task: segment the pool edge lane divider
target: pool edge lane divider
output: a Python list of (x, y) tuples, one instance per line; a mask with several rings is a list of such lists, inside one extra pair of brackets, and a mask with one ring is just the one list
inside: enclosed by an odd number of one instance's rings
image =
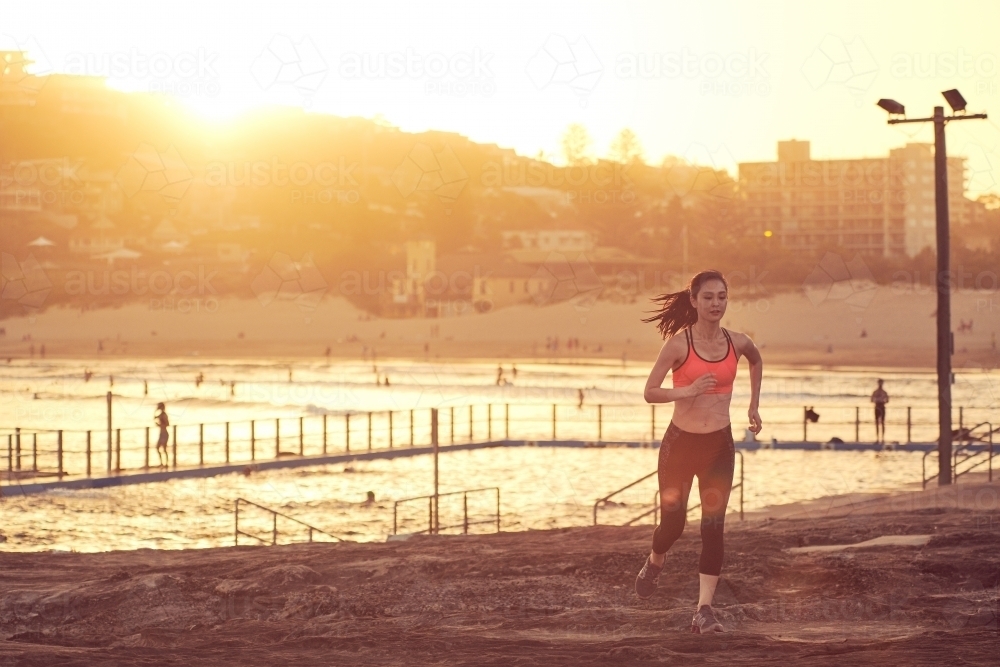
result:
[[(289, 458), (275, 460), (232, 463), (223, 465), (186, 468), (171, 470), (124, 472), (107, 476), (81, 478), (61, 481), (43, 482), (6, 482), (0, 486), (0, 497), (6, 497), (35, 494), (57, 489), (94, 489), (159, 482), (175, 479), (203, 478), (249, 471), (258, 472), (272, 470), (344, 463), (353, 461), (404, 458), (433, 453), (433, 446), (391, 449)], [(466, 443), (439, 446), (442, 452), (469, 450), (508, 446), (523, 446), (525, 441), (493, 441), (478, 443)]]
[[(175, 479), (204, 478), (228, 474), (333, 464), (362, 460), (392, 459), (433, 453), (433, 445), (364, 451), (247, 462), (210, 466), (150, 471), (124, 472), (107, 476), (87, 477), (60, 481), (19, 483), (8, 481), (0, 486), (0, 497), (36, 494), (55, 489), (94, 489), (118, 486), (159, 482)], [(605, 441), (601, 442), (578, 440), (495, 440), (483, 442), (440, 445), (441, 452), (507, 447), (613, 448), (619, 447), (656, 449), (661, 444), (657, 441)], [(789, 450), (822, 451), (829, 448), (826, 443), (812, 442), (775, 442), (735, 442), (736, 448), (745, 451), (782, 449)], [(883, 451), (886, 447), (877, 443), (837, 443), (834, 451)], [(924, 452), (936, 450), (938, 443), (909, 443), (905, 445), (893, 445), (893, 451), (917, 451)]]

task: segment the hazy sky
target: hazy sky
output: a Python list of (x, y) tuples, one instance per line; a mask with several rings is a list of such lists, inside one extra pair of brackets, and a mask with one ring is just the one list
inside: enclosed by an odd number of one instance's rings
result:
[(221, 119), (263, 103), (291, 104), (339, 115), (382, 116), (405, 130), (443, 129), (529, 154), (558, 154), (558, 138), (571, 121), (590, 129), (596, 154), (606, 154), (613, 136), (625, 126), (635, 130), (652, 162), (669, 154), (732, 169), (738, 161), (774, 160), (777, 139), (810, 139), (814, 158), (876, 156), (909, 140), (932, 141), (929, 126), (886, 126), (886, 115), (874, 105), (880, 97), (893, 97), (906, 105), (910, 116), (929, 116), (943, 89), (958, 87), (971, 109), (995, 114), (990, 120), (955, 123), (948, 128), (949, 154), (970, 157), (971, 193), (1000, 190), (1000, 2), (861, 1), (811, 2), (515, 2), (252, 2), (62, 3), (1, 1), (0, 48), (19, 45), (35, 53), (37, 71), (103, 74), (116, 89), (170, 91), (205, 114)]

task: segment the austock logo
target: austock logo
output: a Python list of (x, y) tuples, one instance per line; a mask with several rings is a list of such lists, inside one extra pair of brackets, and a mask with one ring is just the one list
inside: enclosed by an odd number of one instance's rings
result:
[(6, 56), (0, 59), (0, 82), (6, 85), (13, 86), (30, 95), (37, 94), (47, 81), (47, 75), (53, 73), (53, 67), (35, 38), (18, 39), (10, 35), (0, 34), (0, 52), (7, 52)]
[(311, 255), (307, 254), (298, 262), (293, 261), (289, 255), (279, 252), (274, 254), (266, 265), (251, 283), (251, 288), (261, 304), (266, 307), (276, 300), (286, 300), (295, 302), (302, 311), (316, 310), (327, 290), (327, 283), (313, 262)]
[[(5, 188), (9, 187), (41, 190), (41, 186), (61, 193), (71, 191), (75, 194), (83, 184), (79, 174), (85, 163), (81, 160), (74, 160), (64, 157), (59, 159), (39, 160), (26, 160), (0, 164), (0, 187)], [(50, 204), (57, 203), (56, 200), (42, 199), (43, 203)], [(82, 197), (80, 200), (72, 199), (70, 203), (79, 204), (83, 203)], [(67, 203), (64, 199), (61, 203)]]
[(159, 52), (151, 53), (133, 47), (127, 52), (73, 52), (67, 55), (63, 64), (63, 71), (69, 75), (97, 77), (109, 79), (130, 79), (148, 82), (148, 92), (171, 94), (177, 96), (203, 95), (214, 98), (220, 91), (219, 76), (214, 65), (220, 54), (200, 48), (195, 51), (174, 53)]
[(864, 41), (858, 36), (848, 43), (838, 36), (827, 34), (803, 64), (802, 73), (815, 91), (827, 85), (844, 86), (855, 96), (858, 106), (863, 102), (861, 96), (872, 86), (879, 70), (879, 66)]
[(158, 152), (153, 145), (142, 143), (116, 174), (116, 180), (127, 197), (131, 198), (142, 192), (152, 192), (160, 194), (167, 202), (176, 203), (184, 196), (193, 179), (192, 173), (173, 144), (163, 153)]
[(582, 253), (570, 261), (564, 254), (552, 252), (539, 267), (533, 277), (544, 282), (546, 289), (535, 292), (532, 296), (536, 304), (540, 306), (574, 299), (574, 307), (581, 315), (581, 322), (586, 320), (585, 314), (593, 307), (604, 287), (603, 283), (591, 264)]
[(580, 37), (573, 43), (561, 35), (551, 34), (529, 62), (526, 70), (529, 77), (539, 91), (553, 85), (565, 85), (578, 95), (582, 106), (586, 106), (586, 98), (596, 88), (603, 73), (604, 67), (594, 50), (585, 37)]
[(634, 182), (628, 173), (633, 165), (614, 162), (600, 161), (594, 164), (576, 165), (561, 167), (537, 160), (518, 159), (509, 161), (499, 161), (493, 160), (483, 163), (480, 174), (480, 185), (490, 188), (541, 187), (565, 190), (566, 203), (592, 203), (601, 204), (619, 202), (628, 204), (636, 201)]
[(0, 257), (0, 273), (3, 285), (0, 291), (0, 300), (13, 301), (30, 310), (41, 308), (52, 288), (52, 284), (39, 262), (30, 253), (20, 264), (12, 254), (2, 253)]
[(417, 143), (390, 176), (400, 195), (406, 198), (419, 191), (433, 193), (444, 203), (455, 202), (469, 180), (468, 174), (450, 146), (446, 145), (441, 151), (436, 152), (427, 144)]
[(491, 96), (495, 91), (494, 74), (490, 66), (493, 54), (477, 48), (470, 51), (420, 53), (408, 46), (405, 51), (366, 53), (351, 52), (341, 55), (338, 72), (341, 77), (347, 79), (381, 79), (398, 80), (402, 79), (425, 80), (425, 91), (429, 94), (460, 96), (471, 95)]
[(258, 85), (266, 91), (276, 86), (290, 86), (299, 92), (308, 101), (318, 91), (325, 79), (328, 71), (327, 63), (313, 41), (307, 36), (296, 42), (284, 35), (275, 35), (252, 63), (251, 72)]
[(811, 303), (815, 306), (829, 300), (842, 300), (854, 310), (862, 310), (870, 305), (877, 291), (877, 285), (871, 271), (860, 255), (856, 254), (850, 262), (845, 262), (841, 256), (828, 251), (803, 282), (803, 288)]
[(891, 57), (889, 72), (895, 78), (919, 78), (923, 79), (936, 78), (952, 80), (957, 77), (966, 78), (993, 79), (1000, 71), (1000, 59), (996, 54), (987, 52), (979, 53), (966, 53), (962, 47), (953, 52), (896, 53)]
[(686, 47), (679, 51), (663, 52), (627, 52), (619, 54), (615, 62), (615, 75), (621, 79), (663, 79), (667, 80), (690, 79), (700, 80), (700, 92), (704, 95), (766, 95), (770, 93), (769, 74), (765, 64), (770, 54), (751, 48), (744, 52), (720, 52), (694, 53)]
[(1000, 165), (1000, 159), (997, 144), (988, 147), (976, 142), (967, 142), (957, 153), (966, 157), (967, 170), (965, 175), (967, 188), (972, 191), (985, 192), (991, 191), (997, 186), (996, 175), (997, 169)]
[(667, 180), (678, 197), (683, 197), (695, 192), (704, 193), (716, 199), (731, 200), (735, 197), (734, 181), (728, 174), (726, 167), (737, 164), (726, 145), (720, 145), (714, 150), (700, 143), (692, 143), (687, 148), (681, 161), (674, 162), (668, 171)]

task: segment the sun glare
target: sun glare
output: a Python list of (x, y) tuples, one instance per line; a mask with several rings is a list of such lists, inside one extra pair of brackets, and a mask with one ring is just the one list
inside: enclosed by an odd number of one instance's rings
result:
[(247, 100), (236, 100), (220, 97), (211, 98), (203, 97), (188, 97), (174, 96), (175, 100), (194, 113), (206, 120), (214, 122), (227, 122), (263, 105)]

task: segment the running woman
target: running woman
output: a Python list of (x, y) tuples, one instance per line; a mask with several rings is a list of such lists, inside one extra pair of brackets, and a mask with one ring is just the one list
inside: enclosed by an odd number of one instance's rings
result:
[(876, 442), (884, 444), (885, 432), (885, 415), (886, 411), (885, 406), (889, 401), (889, 395), (883, 388), (883, 379), (877, 379), (878, 387), (873, 393), (871, 397), (871, 402), (874, 403), (876, 438)]
[[(647, 381), (643, 395), (648, 403), (677, 403), (659, 450), (658, 465), (661, 519), (653, 534), (652, 550), (637, 577), (634, 589), (642, 600), (653, 595), (669, 549), (683, 532), (693, 476), (698, 476), (702, 511), (701, 525), (702, 547), (699, 564), (700, 595), (690, 631), (697, 633), (724, 632), (711, 607), (722, 566), (724, 521), (733, 479), (735, 451), (730, 420), (730, 404), (739, 358), (744, 355), (750, 363), (751, 393), (748, 415), (750, 431), (760, 433), (762, 425), (758, 411), (763, 359), (749, 336), (719, 327), (727, 307), (728, 285), (722, 273), (709, 269), (694, 276), (685, 290), (660, 296), (654, 300), (660, 307), (646, 322), (655, 322), (665, 341)], [(661, 387), (669, 370), (673, 372), (673, 389)]]

